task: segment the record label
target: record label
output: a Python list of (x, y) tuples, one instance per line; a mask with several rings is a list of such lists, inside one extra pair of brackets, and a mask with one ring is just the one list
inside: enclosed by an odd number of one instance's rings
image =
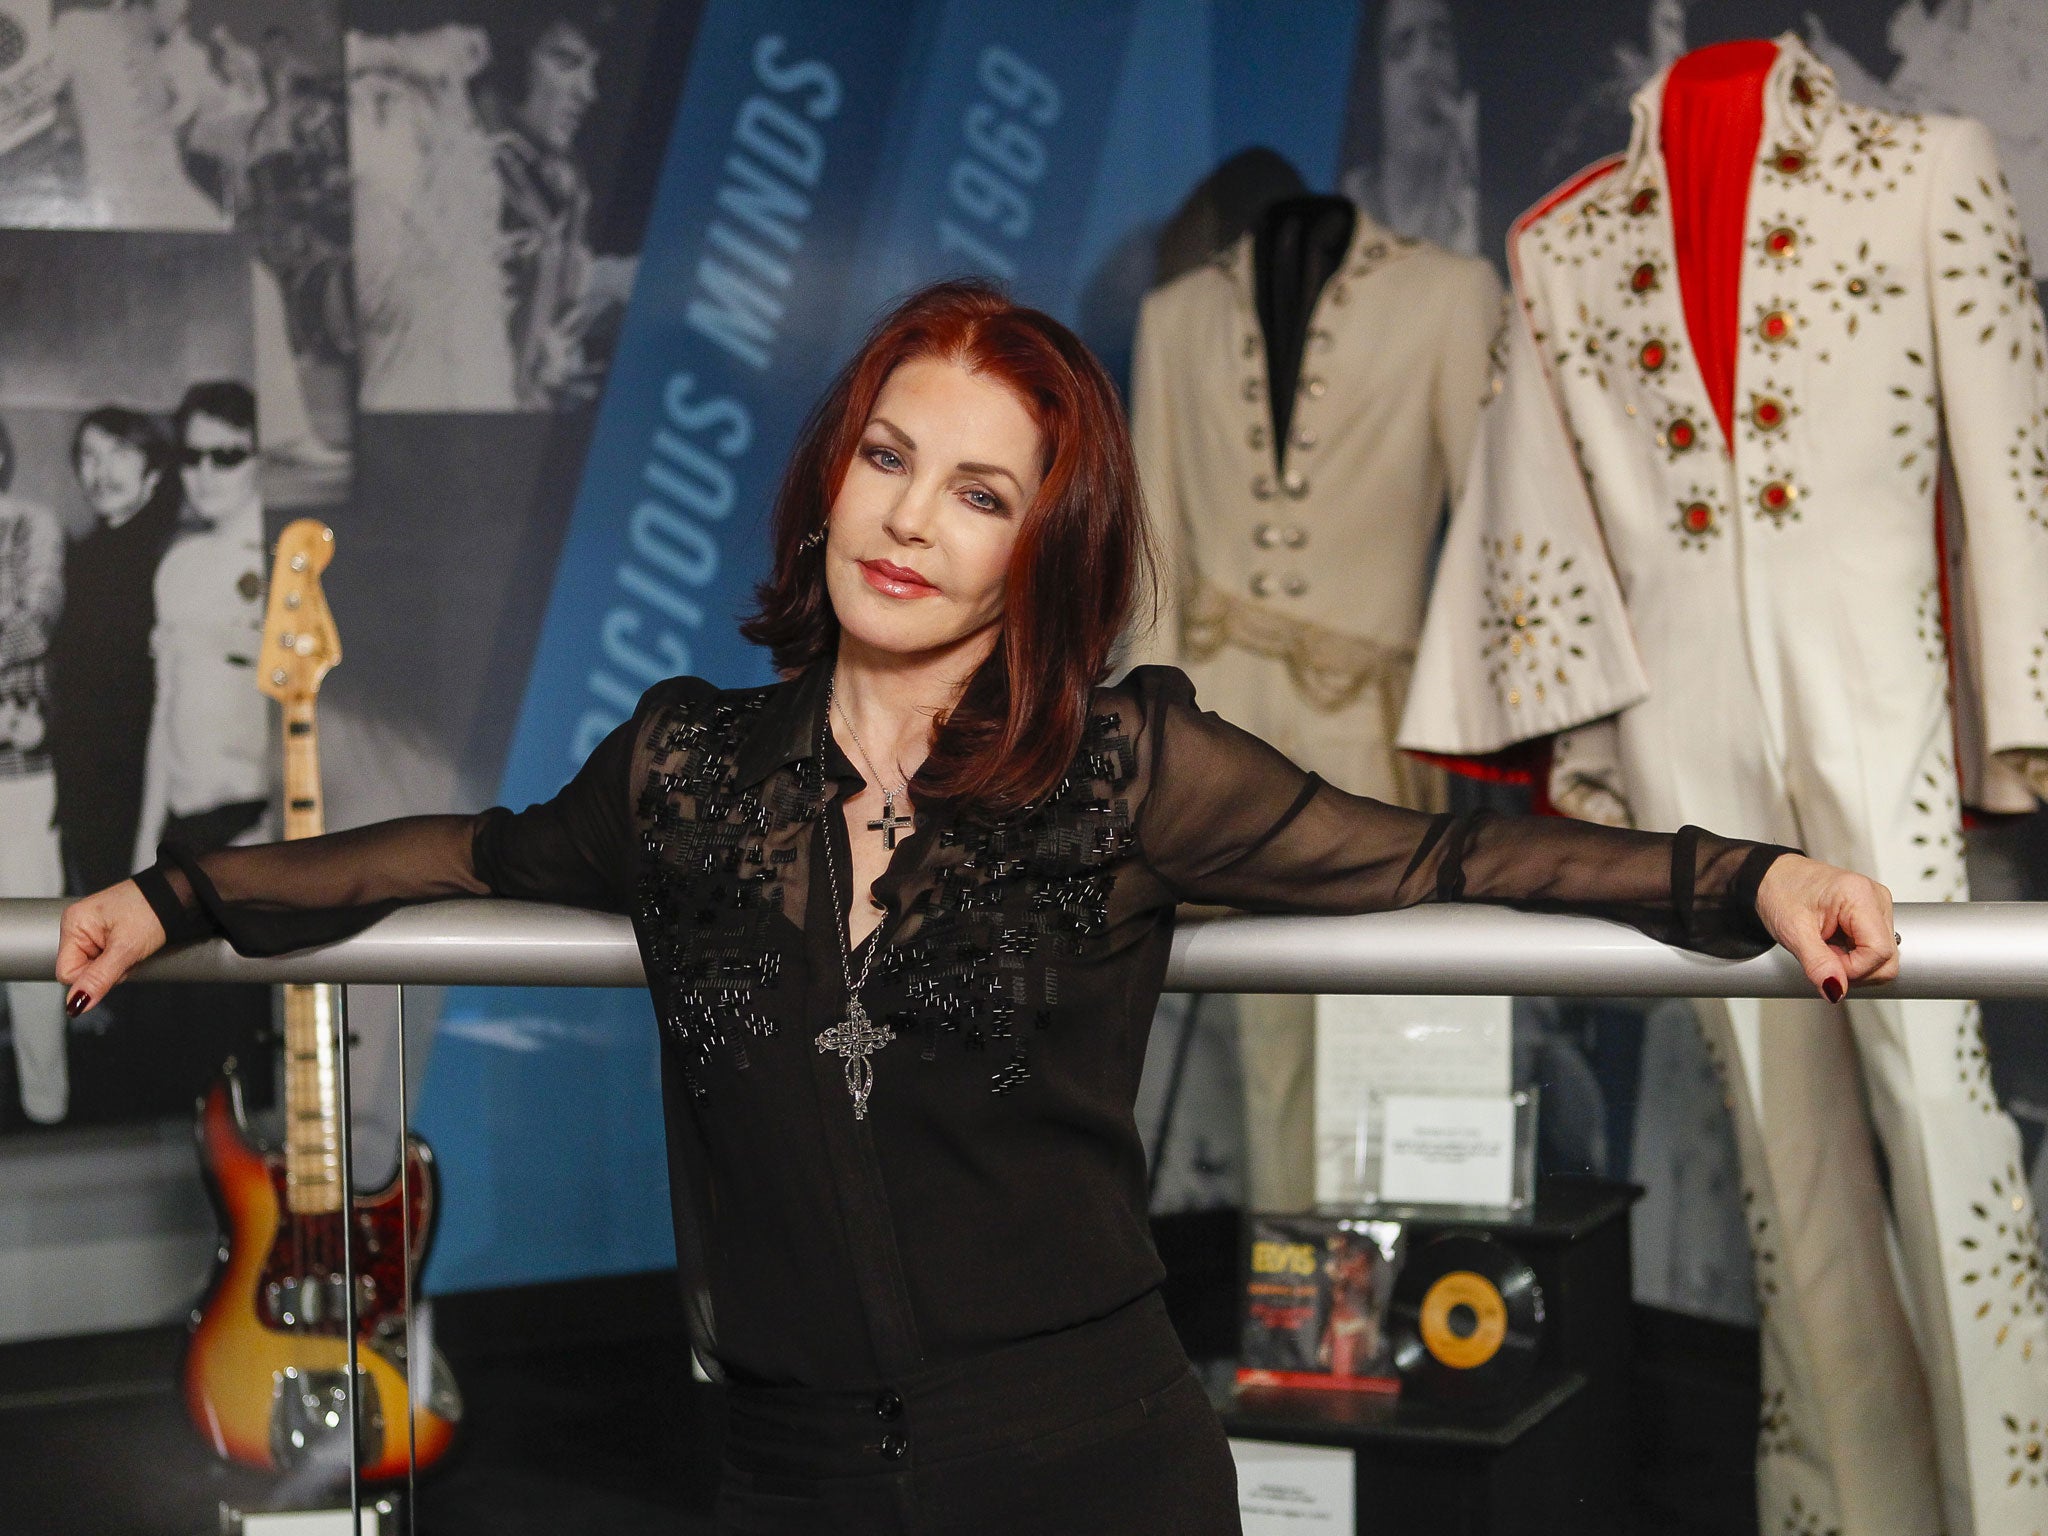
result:
[(1482, 1366), (1495, 1356), (1507, 1334), (1508, 1316), (1506, 1303), (1492, 1281), (1467, 1269), (1441, 1276), (1428, 1290), (1420, 1307), (1418, 1324), (1425, 1347), (1443, 1365), (1462, 1370)]

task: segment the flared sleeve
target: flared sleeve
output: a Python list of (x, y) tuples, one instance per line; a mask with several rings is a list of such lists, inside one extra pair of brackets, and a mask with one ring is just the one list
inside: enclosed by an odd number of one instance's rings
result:
[(197, 853), (170, 844), (159, 850), (159, 862), (135, 877), (173, 945), (219, 935), (245, 956), (266, 956), (336, 941), (360, 931), (401, 905), (460, 896), (495, 896), (623, 912), (630, 907), (634, 843), (631, 787), (634, 759), (652, 707), (673, 685), (663, 685), (644, 697), (634, 716), (604, 738), (569, 783), (554, 798), (516, 813), (499, 806), (474, 815), (417, 815), (312, 838)]
[(1434, 901), (1477, 901), (1614, 918), (1670, 944), (1735, 959), (1762, 953), (1775, 942), (1756, 915), (1756, 891), (1770, 862), (1791, 849), (1725, 838), (1693, 826), (1671, 834), (1633, 831), (1558, 818), (1477, 813), (1429, 815), (1346, 793), (1303, 770), (1261, 740), (1196, 706), (1192, 685), (1176, 668), (1140, 667), (1125, 682), (1139, 697), (1146, 748), (1139, 763), (1146, 790), (1136, 814), (1137, 849), (1158, 878), (1182, 900), (1255, 911), (1340, 913), (1388, 910)]

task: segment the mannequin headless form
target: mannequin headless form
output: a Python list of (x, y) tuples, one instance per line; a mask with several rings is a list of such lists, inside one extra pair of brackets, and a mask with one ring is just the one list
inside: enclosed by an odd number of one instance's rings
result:
[(1265, 344), (1277, 470), (1284, 471), (1284, 457), (1310, 321), (1324, 286), (1344, 264), (1356, 226), (1356, 209), (1346, 198), (1325, 195), (1307, 195), (1280, 200), (1264, 211), (1253, 235), (1253, 260), (1256, 306)]
[[(1892, 1244), (1869, 1121), (1859, 1095), (1839, 1090), (1864, 1075), (1851, 1010), (1794, 1000), (1761, 1004), (1706, 1001), (1695, 1006), (1733, 1095), (1747, 1100), (1736, 1115), (1764, 1323), (1764, 1411), (1758, 1477), (1767, 1524), (1786, 1509), (1834, 1508), (1845, 1530), (1904, 1533), (1942, 1528), (1927, 1366), (1893, 1275)], [(1677, 276), (1689, 340), (1725, 443), (1731, 443), (1750, 184), (1764, 128), (1764, 84), (1778, 54), (1775, 43), (1759, 40), (1713, 45), (1680, 58), (1667, 77), (1660, 121)], [(1922, 1329), (1947, 1330), (1945, 1310), (1921, 1297)], [(1944, 1347), (1933, 1357), (1953, 1372), (1953, 1355)], [(1922, 1254), (1918, 1262), (1939, 1276), (1939, 1259)], [(1959, 1463), (1951, 1471), (1951, 1486), (1968, 1482)]]

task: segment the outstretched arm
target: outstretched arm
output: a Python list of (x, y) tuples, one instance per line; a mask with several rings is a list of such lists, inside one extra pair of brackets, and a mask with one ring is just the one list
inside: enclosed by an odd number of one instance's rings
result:
[(1887, 979), (1897, 971), (1888, 892), (1865, 878), (1810, 861), (1790, 849), (1726, 838), (1693, 826), (1665, 835), (1554, 818), (1429, 815), (1350, 795), (1305, 772), (1259, 739), (1196, 707), (1186, 678), (1169, 668), (1142, 668), (1130, 677), (1145, 716), (1144, 799), (1136, 819), (1140, 852), (1158, 875), (1185, 900), (1267, 911), (1366, 912), (1436, 901), (1478, 901), (1615, 918), (1676, 946), (1733, 958), (1748, 957), (1783, 941), (1821, 992), (1835, 1001), (1850, 982)]
[(221, 935), (244, 955), (270, 955), (346, 938), (400, 905), (464, 895), (490, 895), (622, 911), (629, 903), (633, 845), (629, 789), (635, 753), (649, 710), (643, 709), (603, 740), (571, 782), (555, 798), (516, 814), (499, 807), (474, 815), (413, 816), (320, 837), (196, 854), (169, 847), (149, 870), (69, 906), (63, 918), (56, 975), (68, 986), (74, 1014), (101, 998), (135, 965), (164, 945)]

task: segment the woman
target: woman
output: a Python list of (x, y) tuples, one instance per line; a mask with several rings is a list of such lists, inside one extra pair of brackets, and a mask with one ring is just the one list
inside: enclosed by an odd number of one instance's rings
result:
[(70, 460), (81, 491), (96, 520), (90, 530), (67, 548), (64, 569), (66, 602), (51, 642), (52, 756), (56, 774), (57, 811), (67, 891), (79, 894), (103, 889), (130, 868), (143, 796), (144, 763), (156, 686), (148, 639), (155, 620), (153, 576), (177, 520), (180, 489), (168, 440), (151, 416), (125, 407), (106, 404), (87, 413), (74, 429)]
[(1125, 426), (1111, 382), (1070, 331), (978, 284), (926, 289), (884, 321), (822, 403), (795, 454), (775, 511), (775, 567), (743, 632), (771, 648), (784, 682), (728, 692), (689, 677), (657, 685), (556, 799), (525, 812), (415, 818), (287, 845), (179, 855), (66, 911), (58, 972), (82, 999), (97, 995), (160, 943), (224, 932), (246, 953), (270, 953), (355, 931), (398, 902), (484, 892), (631, 912), (662, 1024), (671, 1184), (688, 1307), (699, 1355), (730, 1382), (724, 1530), (1224, 1533), (1239, 1529), (1227, 1443), (1161, 1308), (1132, 1103), (1179, 900), (1280, 910), (1358, 911), (1462, 897), (1613, 914), (1696, 949), (1750, 954), (1785, 939), (1830, 993), (1896, 969), (1887, 896), (1861, 877), (1691, 829), (1671, 837), (1558, 822), (1425, 816), (1337, 792), (1194, 704), (1181, 673), (1144, 667), (1116, 687), (1096, 687), (1144, 570), (1144, 526)]

